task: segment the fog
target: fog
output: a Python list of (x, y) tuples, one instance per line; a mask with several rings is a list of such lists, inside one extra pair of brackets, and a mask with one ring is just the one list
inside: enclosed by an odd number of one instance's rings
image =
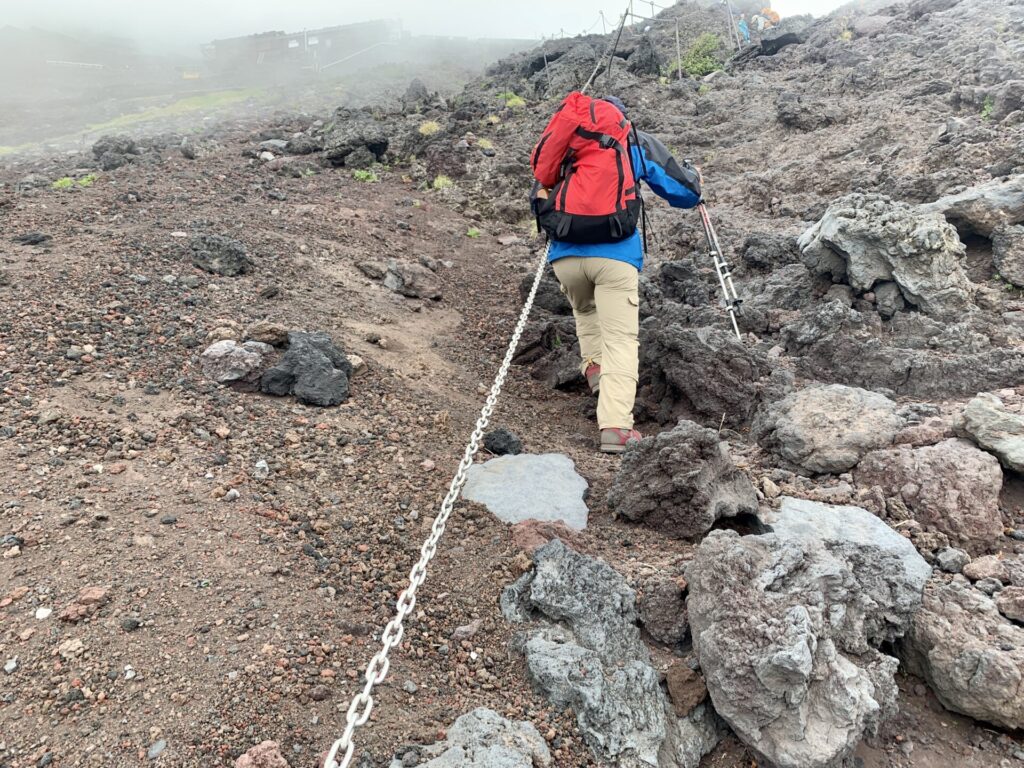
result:
[[(87, 0), (35, 0), (31, 2), (4, 0), (0, 23), (74, 33), (89, 32), (128, 37), (151, 46), (176, 47), (214, 39), (268, 30), (294, 31), (385, 17), (401, 19), (405, 28), (414, 34), (537, 39), (554, 35), (602, 30), (601, 12), (609, 24), (621, 14), (624, 3), (602, 0), (393, 0), (371, 3), (348, 0), (218, 0), (212, 4), (209, 0)], [(775, 0), (774, 7), (785, 15), (805, 13), (824, 14), (841, 4), (839, 0)], [(645, 0), (634, 0), (637, 13), (649, 11)]]
[[(431, 90), (452, 96), (491, 63), (544, 38), (612, 31), (626, 6), (625, 0), (293, 0), (0, 0), (0, 157), (51, 141), (53, 146), (82, 145), (103, 132), (163, 129), (181, 132), (200, 131), (207, 120), (234, 119), (276, 109), (327, 113), (338, 106), (363, 106), (393, 102), (415, 76)], [(773, 0), (781, 14), (826, 13), (839, 5), (840, 0)], [(635, 14), (650, 17), (673, 0), (632, 0)], [(705, 6), (722, 0), (691, 0)], [(742, 0), (749, 9), (756, 0)]]

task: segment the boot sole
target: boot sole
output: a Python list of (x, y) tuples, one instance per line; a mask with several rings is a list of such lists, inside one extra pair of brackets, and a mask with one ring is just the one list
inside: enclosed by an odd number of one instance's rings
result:
[(602, 444), (600, 449), (602, 453), (613, 454), (619, 454), (624, 453), (627, 445), (607, 444)]

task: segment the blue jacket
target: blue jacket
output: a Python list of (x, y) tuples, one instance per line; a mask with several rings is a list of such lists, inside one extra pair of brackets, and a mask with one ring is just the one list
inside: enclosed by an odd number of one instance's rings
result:
[[(631, 142), (630, 146), (633, 170), (636, 180), (646, 182), (649, 187), (673, 207), (680, 208), (693, 208), (702, 200), (699, 176), (691, 166), (679, 164), (664, 144), (649, 134), (637, 130), (639, 146)], [(603, 244), (583, 245), (551, 240), (548, 259), (552, 261), (567, 257), (603, 257), (630, 263), (639, 270), (643, 267), (644, 252), (641, 235), (639, 231), (621, 241)]]

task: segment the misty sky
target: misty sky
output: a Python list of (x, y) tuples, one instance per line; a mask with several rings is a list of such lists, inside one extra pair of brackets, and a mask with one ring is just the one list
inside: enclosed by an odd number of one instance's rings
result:
[[(610, 24), (624, 8), (623, 0), (381, 0), (372, 2), (345, 0), (144, 0), (0, 0), (0, 24), (31, 25), (63, 31), (89, 30), (151, 42), (160, 41), (171, 44), (191, 44), (217, 38), (275, 29), (292, 31), (377, 18), (401, 18), (406, 28), (413, 33), (481, 37), (537, 38), (560, 33), (575, 34), (588, 28), (601, 31), (599, 12), (603, 9)], [(802, 13), (826, 13), (841, 4), (841, 0), (774, 0), (773, 6), (784, 15)], [(634, 0), (638, 14), (644, 0)]]

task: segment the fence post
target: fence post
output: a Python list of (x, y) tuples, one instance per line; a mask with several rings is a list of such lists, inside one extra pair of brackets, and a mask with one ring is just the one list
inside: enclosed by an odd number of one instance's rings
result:
[(679, 26), (679, 19), (676, 17), (675, 24), (675, 38), (677, 54), (677, 72), (679, 81), (682, 82), (683, 78), (681, 55), (681, 50)]
[(729, 20), (730, 38), (732, 40), (736, 50), (739, 51), (742, 47), (740, 40), (740, 36), (730, 0), (726, 0), (726, 7)]

